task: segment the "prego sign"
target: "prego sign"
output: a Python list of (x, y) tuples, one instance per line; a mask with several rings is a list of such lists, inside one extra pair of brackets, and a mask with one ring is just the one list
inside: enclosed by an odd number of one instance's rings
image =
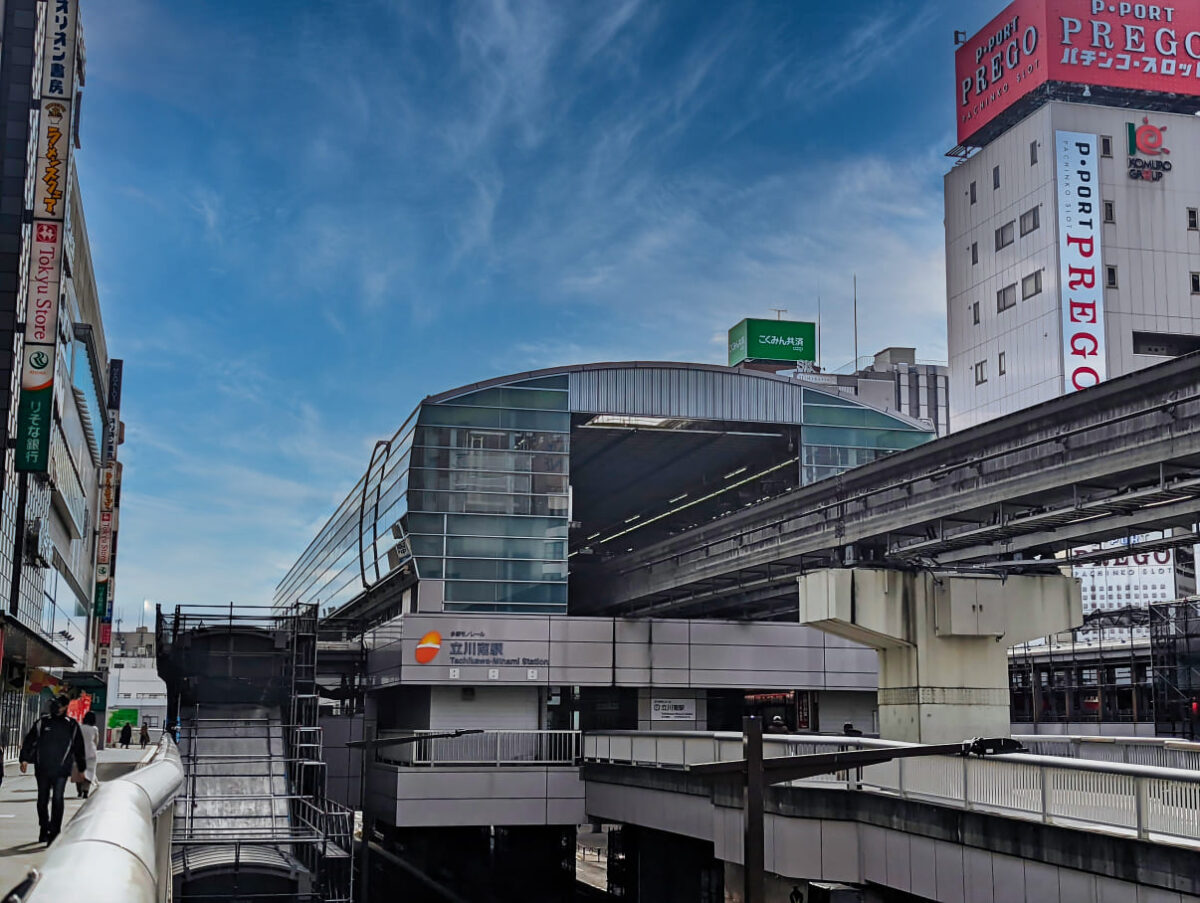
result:
[(1095, 385), (1104, 380), (1106, 375), (1105, 329), (1104, 325), (1101, 236), (1099, 227), (1098, 136), (1082, 133), (1059, 131), (1055, 135), (1056, 157), (1057, 203), (1060, 229), (1060, 284), (1063, 332), (1064, 392), (1069, 393)]
[(1200, 3), (1170, 5), (1096, 0), (1017, 0), (956, 51), (958, 141), (965, 143), (1002, 112), (1048, 81), (1196, 96), (1200, 96)]

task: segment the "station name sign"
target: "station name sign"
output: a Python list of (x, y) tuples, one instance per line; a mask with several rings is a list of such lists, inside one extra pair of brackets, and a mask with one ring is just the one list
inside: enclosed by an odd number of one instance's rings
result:
[(1200, 3), (1170, 5), (1102, 0), (1017, 0), (956, 50), (956, 98), (958, 141), (965, 144), (996, 117), (1048, 81), (1200, 97)]
[(447, 663), (451, 665), (479, 665), (496, 667), (503, 666), (549, 666), (549, 659), (542, 657), (512, 656), (505, 654), (505, 643), (501, 641), (494, 641), (470, 639), (450, 639), (446, 644)]

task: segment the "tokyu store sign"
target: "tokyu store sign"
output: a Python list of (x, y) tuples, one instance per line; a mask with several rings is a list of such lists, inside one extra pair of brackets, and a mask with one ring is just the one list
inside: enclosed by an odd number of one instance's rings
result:
[(745, 319), (729, 330), (728, 339), (729, 367), (747, 360), (759, 360), (813, 363), (816, 359), (816, 325), (810, 322), (757, 319)]
[(1091, 134), (1057, 131), (1055, 137), (1058, 223), (1059, 227), (1060, 287), (1063, 351), (1063, 391), (1067, 394), (1096, 385), (1106, 378), (1106, 362), (1103, 284), (1098, 167), (1098, 137)]
[(45, 35), (41, 53), (41, 69), (32, 232), (26, 281), (26, 301), (14, 468), (21, 472), (47, 473), (48, 469), (54, 401), (59, 304), (62, 278), (67, 199), (66, 190), (70, 170), (71, 142), (76, 77), (78, 12), (77, 0), (51, 0), (45, 4)]

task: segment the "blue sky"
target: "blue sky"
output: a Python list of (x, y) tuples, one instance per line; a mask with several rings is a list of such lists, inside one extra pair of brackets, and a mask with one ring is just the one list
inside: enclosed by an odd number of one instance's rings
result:
[(276, 583), (365, 468), (373, 440), (390, 435), (423, 395), (490, 376), (568, 362), (633, 359), (723, 361), (725, 330), (744, 316), (814, 316), (823, 297), (825, 364), (836, 367), (852, 358), (851, 278), (858, 273), (860, 354), (891, 344), (916, 345), (921, 358), (945, 359), (942, 177), (954, 138), (952, 30), (981, 28), (1002, 3), (904, 0), (669, 2), (654, 0), (393, 0), (90, 0), (84, 4), (88, 67), (79, 168), (111, 354), (124, 358), (125, 477), (116, 586), (119, 615), (136, 622), (144, 601), (268, 604)]

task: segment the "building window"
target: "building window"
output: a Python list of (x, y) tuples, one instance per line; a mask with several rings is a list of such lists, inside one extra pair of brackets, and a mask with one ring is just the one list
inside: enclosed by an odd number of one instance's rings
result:
[(981, 361), (974, 364), (975, 384), (978, 385), (982, 384), (987, 381), (986, 368), (986, 361)]
[(1112, 140), (1112, 136), (1101, 136), (1100, 140), (1101, 150), (1101, 156), (1109, 158), (1113, 157)]
[(995, 231), (995, 246), (997, 251), (1012, 244), (1015, 239), (1015, 222), (1011, 221)]
[(977, 185), (975, 181), (971, 181), (969, 190), (970, 204), (973, 205), (977, 202)]
[(1118, 288), (1118, 278), (1117, 267), (1114, 265), (1108, 265), (1106, 268), (1106, 288)]
[(1103, 214), (1105, 223), (1115, 223), (1115, 205), (1113, 201), (1103, 201)]
[(1042, 271), (1039, 270), (1024, 277), (1022, 281), (1022, 298), (1027, 299), (1038, 294), (1042, 291)]
[(1197, 208), (1188, 208), (1187, 213), (1188, 230), (1196, 230), (1200, 229), (1200, 215), (1198, 212)]
[(993, 189), (995, 190), (1000, 187), (1000, 169), (999, 165), (993, 166), (992, 175)]
[(1035, 140), (1030, 143), (1030, 165), (1032, 166), (1038, 164), (1038, 142)]
[(980, 305), (978, 300), (971, 305), (973, 325), (979, 325), (980, 321)]
[(1191, 294), (1200, 294), (1200, 273), (1193, 272), (1190, 274), (1191, 290)]
[(973, 242), (971, 246), (971, 261), (972, 265), (978, 265), (978, 242)]
[(1017, 287), (1015, 283), (1001, 289), (997, 293), (997, 309), (999, 313), (1016, 305), (1017, 298)]
[(1020, 220), (1020, 228), (1022, 237), (1038, 229), (1040, 225), (1039, 207), (1035, 206), (1021, 215)]
[(1006, 375), (1006, 356), (1005, 352), (1000, 352), (998, 356), (998, 375), (1001, 376)]

